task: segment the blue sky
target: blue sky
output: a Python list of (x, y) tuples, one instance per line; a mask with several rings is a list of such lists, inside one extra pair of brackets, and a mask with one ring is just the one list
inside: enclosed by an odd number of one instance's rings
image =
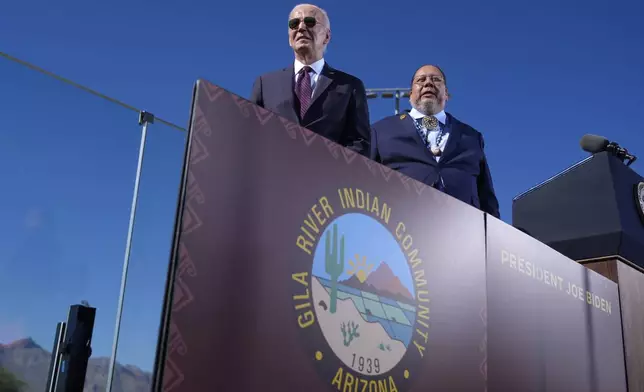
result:
[[(359, 255), (359, 261), (363, 262), (363, 256), (366, 263), (365, 272), (370, 273), (375, 271), (382, 262), (386, 262), (401, 282), (413, 296), (415, 291), (412, 281), (412, 274), (404, 254), (394, 234), (395, 226), (393, 222), (390, 227), (386, 227), (378, 220), (370, 216), (359, 213), (350, 213), (338, 217), (328, 224), (318, 242), (313, 255), (313, 274), (326, 279), (330, 279), (330, 275), (326, 271), (325, 262), (326, 238), (328, 234), (332, 245), (333, 227), (337, 223), (337, 248), (339, 252), (341, 236), (345, 235), (345, 248), (344, 252), (345, 258), (344, 272), (339, 276), (338, 281), (342, 281), (352, 277), (346, 272), (354, 270), (354, 266), (348, 263), (356, 260), (355, 255)], [(355, 263), (360, 267), (362, 264)]]
[[(644, 4), (641, 0), (589, 1), (508, 1), (384, 2), (356, 0), (318, 2), (330, 13), (333, 36), (326, 58), (331, 65), (359, 76), (369, 88), (406, 87), (415, 68), (424, 63), (438, 63), (446, 72), (452, 97), (447, 110), (483, 132), (503, 219), (510, 221), (512, 197), (586, 156), (577, 145), (582, 134), (597, 132), (644, 156), (644, 132), (640, 116), (644, 103)], [(49, 349), (57, 321), (65, 319), (68, 305), (85, 299), (99, 308), (94, 344), (95, 356), (110, 354), (139, 137), (136, 113), (103, 101), (0, 58), (0, 174), (4, 184), (0, 199), (3, 207), (0, 234), (0, 342), (29, 335)], [(288, 65), (292, 60), (286, 29), (287, 13), (296, 2), (276, 1), (217, 2), (205, 1), (140, 3), (25, 0), (3, 4), (0, 20), (0, 51), (6, 52), (183, 126), (187, 124), (192, 84), (200, 76), (246, 97), (257, 74)], [(150, 130), (118, 360), (150, 369), (152, 365), (185, 135), (158, 122)], [(392, 113), (393, 102), (383, 100), (370, 102), (372, 122)], [(632, 167), (642, 172), (641, 161)]]

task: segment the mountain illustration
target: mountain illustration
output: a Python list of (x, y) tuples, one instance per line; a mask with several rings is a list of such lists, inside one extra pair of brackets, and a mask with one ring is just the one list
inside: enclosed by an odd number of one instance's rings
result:
[[(45, 388), (51, 353), (44, 349), (31, 338), (25, 338), (6, 344), (0, 343), (0, 367), (25, 384), (24, 392), (42, 392)], [(115, 370), (115, 381), (113, 385), (113, 392), (146, 392), (150, 390), (152, 379), (152, 374), (131, 365), (122, 365), (117, 363)], [(90, 358), (87, 371), (84, 392), (96, 392), (105, 390), (106, 384), (106, 375), (108, 371), (109, 359), (101, 356), (96, 358)]]
[[(412, 326), (392, 323), (388, 319), (364, 315), (355, 304), (360, 303), (360, 307), (372, 309), (375, 314), (385, 315), (380, 302), (365, 304), (360, 297), (338, 299), (336, 313), (331, 312), (319, 303), (330, 303), (330, 294), (318, 278), (312, 278), (311, 291), (316, 303), (316, 309), (317, 319), (326, 339), (336, 356), (348, 366), (350, 366), (356, 353), (374, 353), (374, 358), (378, 358), (380, 372), (386, 372), (393, 368), (400, 360), (407, 350), (406, 346), (412, 334)], [(378, 348), (381, 343), (384, 349)]]
[(339, 283), (350, 287), (407, 303), (413, 302), (413, 297), (409, 290), (394, 273), (386, 262), (381, 262), (374, 272), (369, 274), (365, 282), (361, 282), (355, 275)]

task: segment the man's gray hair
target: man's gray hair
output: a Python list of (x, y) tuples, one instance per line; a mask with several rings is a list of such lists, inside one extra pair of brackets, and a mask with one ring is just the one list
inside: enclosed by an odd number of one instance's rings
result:
[(325, 20), (324, 21), (325, 26), (330, 30), (330, 20), (326, 11), (320, 7), (312, 4), (302, 3), (303, 4), (299, 4), (294, 7), (293, 8), (289, 14), (289, 15), (293, 13), (298, 7), (307, 6), (313, 7), (320, 11), (320, 12), (323, 16)]

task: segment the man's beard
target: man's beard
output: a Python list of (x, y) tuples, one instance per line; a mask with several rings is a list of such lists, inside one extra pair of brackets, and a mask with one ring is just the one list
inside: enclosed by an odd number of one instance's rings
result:
[(415, 104), (411, 104), (416, 110), (425, 115), (433, 115), (441, 111), (439, 102), (432, 100), (425, 100)]

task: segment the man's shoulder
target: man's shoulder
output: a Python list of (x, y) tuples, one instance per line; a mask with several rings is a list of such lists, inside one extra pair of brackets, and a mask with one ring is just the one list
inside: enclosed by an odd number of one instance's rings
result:
[(482, 136), (481, 132), (480, 132), (470, 125), (460, 120), (450, 113), (448, 111), (447, 114), (450, 118), (451, 123), (452, 121), (453, 126), (455, 125), (460, 127), (461, 131), (465, 133), (469, 133), (476, 136)]
[(336, 68), (332, 66), (325, 62), (325, 65), (330, 73), (331, 73), (334, 79), (355, 85), (361, 85), (364, 87), (362, 80), (358, 77), (345, 71)]
[(359, 81), (360, 79), (356, 76), (348, 72), (334, 67), (327, 63), (326, 64), (327, 69), (332, 72), (335, 76)]
[(270, 71), (265, 72), (259, 75), (258, 78), (264, 79), (268, 79), (274, 77), (283, 73), (289, 70), (289, 67), (282, 67), (284, 68), (277, 69)]
[(410, 114), (404, 113), (400, 114), (387, 116), (379, 120), (372, 124), (372, 127), (382, 129), (394, 127), (401, 126), (403, 121), (407, 120)]

